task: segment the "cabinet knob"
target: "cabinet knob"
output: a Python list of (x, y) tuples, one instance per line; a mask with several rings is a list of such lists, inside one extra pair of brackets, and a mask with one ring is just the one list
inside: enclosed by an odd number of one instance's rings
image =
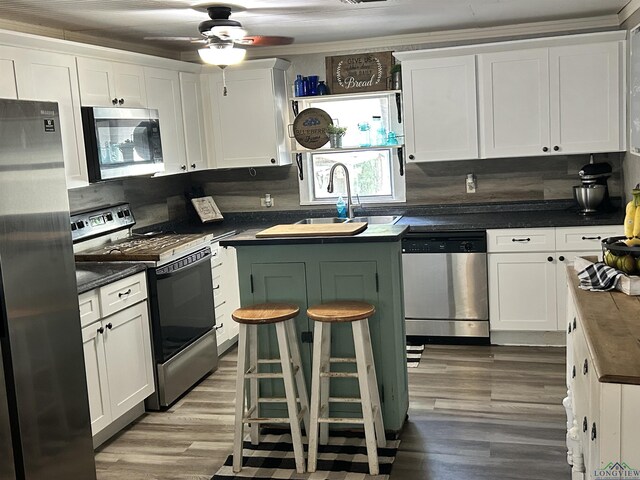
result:
[(414, 160), (415, 158), (416, 157), (412, 154), (411, 153), (408, 157), (410, 160)]
[(191, 166), (192, 169), (196, 169), (196, 164), (194, 163), (192, 163)]
[(549, 256), (548, 258), (547, 256), (547, 261), (550, 262), (552, 262), (553, 261), (553, 257)]
[(583, 373), (585, 376), (588, 372), (588, 360), (586, 359), (584, 360), (583, 369)]
[(271, 158), (270, 161), (273, 165), (274, 164), (276, 163), (276, 159), (275, 158)]
[(98, 335), (99, 334), (103, 334), (104, 333), (104, 329), (103, 327), (99, 327), (97, 330)]
[(597, 437), (596, 425), (595, 422), (592, 424), (591, 435), (591, 440), (594, 441)]
[(119, 99), (116, 98), (112, 99), (112, 103), (113, 105), (117, 105), (118, 104), (118, 100)]
[(545, 147), (542, 148), (543, 153), (544, 152), (548, 152), (549, 150), (549, 148), (545, 146)]
[(123, 98), (121, 98), (118, 100), (118, 104), (120, 105), (123, 105), (125, 101)]
[(559, 261), (563, 262), (565, 259), (565, 257), (563, 256), (559, 256), (558, 259)]
[(111, 330), (113, 327), (112, 323), (108, 323), (106, 326), (107, 329)]
[(583, 424), (582, 426), (583, 432), (587, 432), (588, 428), (588, 421), (586, 415), (583, 419)]
[(187, 167), (186, 165), (181, 165), (180, 169), (184, 171), (186, 171)]
[(555, 151), (559, 151), (560, 149), (560, 147), (556, 145), (556, 146), (553, 147), (554, 152)]

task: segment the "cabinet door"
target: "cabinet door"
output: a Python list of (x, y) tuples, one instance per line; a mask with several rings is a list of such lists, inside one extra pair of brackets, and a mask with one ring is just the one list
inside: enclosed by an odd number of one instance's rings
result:
[(554, 257), (556, 261), (557, 269), (556, 273), (557, 275), (556, 283), (557, 287), (557, 308), (558, 330), (567, 330), (566, 320), (568, 297), (567, 270), (567, 266), (571, 267), (576, 256), (601, 256), (602, 251), (595, 250), (593, 251), (561, 251), (556, 253)]
[(184, 130), (182, 121), (183, 117), (179, 77), (179, 72), (153, 68), (145, 68), (145, 72), (148, 107), (159, 111), (159, 120), (165, 169), (164, 174), (179, 173), (187, 170), (185, 151), (185, 143)]
[(107, 378), (107, 371), (103, 337), (99, 329), (105, 330), (99, 321), (82, 329), (84, 358), (91, 423), (92, 433), (94, 436), (111, 422), (111, 413), (109, 397), (109, 386)]
[(204, 125), (203, 102), (200, 87), (199, 75), (183, 72), (179, 72), (183, 117), (183, 124), (185, 140), (187, 168), (190, 170), (208, 168), (207, 160), (205, 138)]
[(88, 179), (80, 110), (80, 100), (77, 71), (74, 57), (67, 55), (41, 51), (21, 50), (15, 62), (18, 98), (28, 100), (53, 101), (58, 103), (65, 168), (68, 188), (88, 185)]
[(408, 162), (467, 159), (478, 158), (477, 107), (476, 84), (476, 61), (474, 55), (403, 62), (404, 84), (403, 88), (406, 130), (406, 152), (415, 159), (409, 158)]
[(13, 58), (9, 55), (5, 55), (4, 49), (0, 48), (0, 98), (17, 99), (17, 92), (15, 74), (15, 67)]
[(562, 154), (604, 152), (623, 150), (621, 130), (622, 121), (621, 92), (620, 44), (616, 41), (607, 43), (556, 47), (549, 49), (550, 81), (551, 143), (552, 149)]
[(232, 339), (239, 333), (239, 325), (231, 319), (230, 314), (236, 309), (240, 307), (240, 296), (236, 249), (232, 247), (225, 247), (220, 250), (223, 257), (222, 269), (223, 267), (222, 278), (225, 290), (225, 302), (229, 315), (229, 319), (227, 332), (228, 338)]
[(282, 125), (282, 111), (277, 111), (275, 106), (274, 89), (271, 69), (257, 69), (251, 70), (228, 71), (226, 78), (228, 95), (224, 96), (222, 76), (212, 72), (209, 83), (210, 88), (213, 143), (215, 149), (216, 167), (221, 168), (230, 168), (268, 166), (277, 165), (279, 157), (278, 146), (285, 131), (277, 132), (276, 125)]
[(109, 107), (113, 106), (113, 101), (116, 97), (113, 66), (111, 62), (82, 57), (76, 57), (81, 101), (83, 106), (100, 106)]
[(526, 155), (543, 155), (545, 147), (549, 152), (549, 90), (548, 49), (531, 49), (527, 50), (499, 52), (478, 55), (479, 75), (481, 156), (487, 158)]
[(552, 331), (557, 330), (556, 297), (556, 270), (555, 253), (541, 253), (516, 253), (488, 254), (489, 274), (489, 294), (490, 326), (491, 330)]
[(151, 345), (149, 321), (147, 310), (147, 302), (144, 301), (110, 316), (102, 320), (105, 327), (105, 347), (110, 395), (111, 411), (114, 420), (122, 415), (149, 396), (154, 391), (153, 362), (151, 351)]
[(147, 103), (144, 70), (143, 66), (121, 63), (113, 63), (113, 78), (115, 89), (115, 95), (119, 100), (119, 104), (128, 107), (146, 107)]

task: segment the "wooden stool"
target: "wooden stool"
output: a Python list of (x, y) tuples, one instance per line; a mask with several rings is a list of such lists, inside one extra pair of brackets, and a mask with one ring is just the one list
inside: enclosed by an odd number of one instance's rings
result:
[[(315, 472), (317, 463), (318, 435), (320, 443), (324, 445), (328, 443), (328, 423), (362, 423), (364, 427), (370, 474), (379, 475), (379, 466), (376, 446), (381, 448), (385, 447), (386, 442), (369, 329), (368, 320), (375, 312), (375, 307), (367, 303), (352, 301), (341, 301), (312, 306), (307, 311), (308, 317), (315, 320), (313, 354), (308, 459), (308, 472)], [(355, 354), (355, 358), (331, 358), (331, 324), (337, 322), (350, 322), (352, 326)], [(329, 378), (350, 378), (358, 378), (360, 394), (360, 398), (329, 397)], [(329, 403), (361, 403), (363, 418), (329, 418)], [(358, 373), (340, 372), (331, 372), (330, 363), (356, 363)]]
[[(299, 313), (299, 307), (291, 304), (267, 303), (240, 308), (233, 312), (232, 318), (239, 323), (238, 360), (236, 387), (236, 401), (233, 464), (233, 472), (240, 472), (242, 468), (243, 436), (244, 423), (251, 424), (251, 443), (255, 445), (259, 444), (259, 424), (268, 423), (289, 423), (290, 426), (297, 473), (304, 473), (305, 469), (304, 451), (299, 420), (304, 419), (305, 429), (309, 431), (309, 409), (308, 396), (301, 366), (300, 352), (295, 330), (294, 319)], [(257, 326), (265, 324), (275, 324), (280, 359), (258, 359)], [(259, 398), (259, 379), (282, 378), (284, 382), (285, 398)], [(288, 417), (280, 418), (259, 418), (259, 403), (287, 403)], [(277, 364), (281, 364), (282, 373), (259, 373), (259, 364)], [(245, 380), (250, 379), (250, 391), (248, 399), (245, 390)], [(250, 361), (247, 369), (247, 349), (249, 350)], [(297, 400), (301, 404), (298, 411)], [(245, 400), (248, 404), (245, 411)]]

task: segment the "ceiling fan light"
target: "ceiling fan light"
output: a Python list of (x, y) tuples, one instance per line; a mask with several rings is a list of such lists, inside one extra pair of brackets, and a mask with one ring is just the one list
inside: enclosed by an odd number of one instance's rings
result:
[(244, 49), (232, 47), (230, 48), (216, 48), (215, 45), (207, 48), (199, 49), (198, 52), (202, 60), (206, 63), (216, 65), (233, 65), (242, 62), (246, 54), (246, 50)]

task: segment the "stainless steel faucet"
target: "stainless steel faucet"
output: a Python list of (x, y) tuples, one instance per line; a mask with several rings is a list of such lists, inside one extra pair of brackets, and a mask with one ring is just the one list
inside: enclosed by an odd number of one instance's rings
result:
[(337, 162), (331, 167), (329, 175), (329, 182), (327, 188), (327, 193), (333, 193), (334, 187), (334, 172), (337, 167), (342, 167), (345, 173), (346, 184), (347, 192), (347, 210), (349, 219), (354, 218), (352, 197), (351, 196), (350, 183), (349, 172), (346, 166), (342, 163)]

